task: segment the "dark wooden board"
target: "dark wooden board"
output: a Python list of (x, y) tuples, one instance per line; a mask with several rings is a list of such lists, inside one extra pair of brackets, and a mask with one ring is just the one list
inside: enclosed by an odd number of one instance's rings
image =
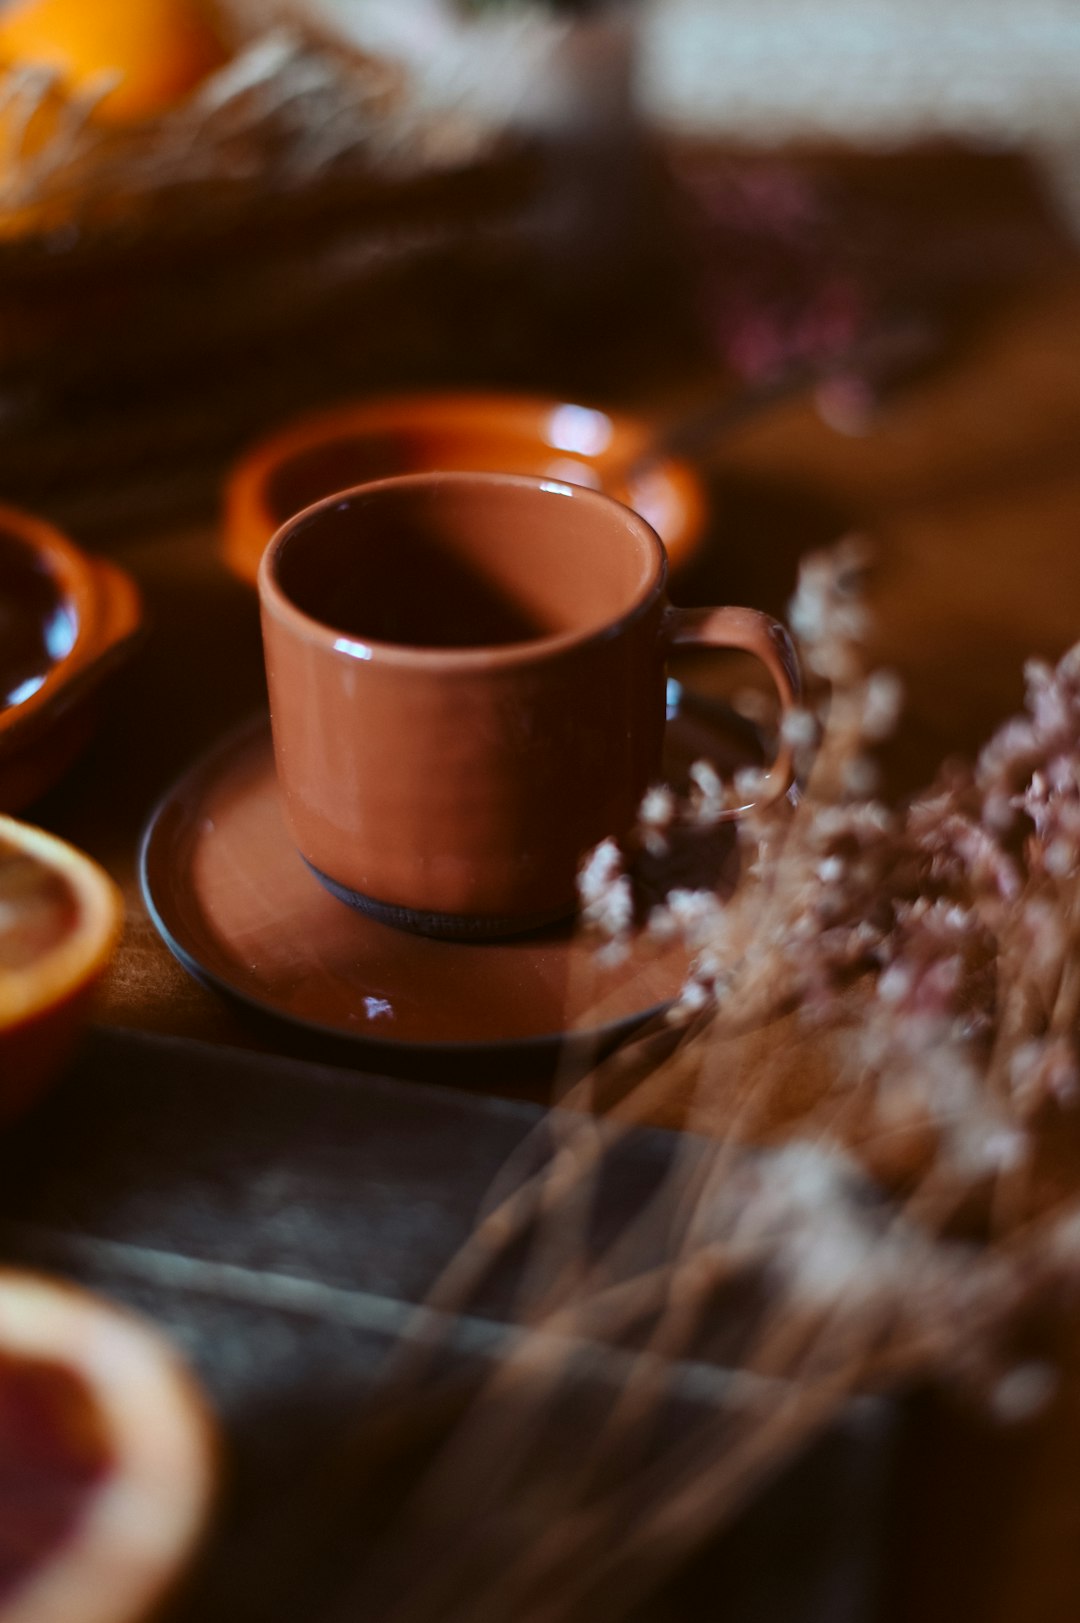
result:
[[(228, 1441), (229, 1486), (215, 1539), (182, 1613), (193, 1622), (265, 1623), (380, 1615), (366, 1590), (360, 1612), (337, 1609), (345, 1566), (367, 1572), (378, 1549), (384, 1504), (421, 1470), (474, 1385), (505, 1351), (513, 1275), (497, 1278), (466, 1316), (441, 1321), (415, 1313), (439, 1270), (460, 1246), (505, 1159), (550, 1130), (540, 1108), (179, 1041), (102, 1031), (52, 1098), (6, 1138), (0, 1151), (0, 1256), (82, 1280), (155, 1318), (191, 1359), (206, 1385)], [(725, 1623), (869, 1623), (893, 1411), (863, 1399), (795, 1465), (774, 1482), (723, 1541), (641, 1614), (652, 1621), (714, 1619), (721, 1593)], [(664, 1172), (675, 1136), (651, 1131), (632, 1139), (616, 1159), (598, 1203), (598, 1233), (644, 1201)], [(617, 1385), (620, 1353), (585, 1347), (554, 1428), (552, 1448), (569, 1458)], [(433, 1336), (439, 1346), (432, 1379), (394, 1429), (374, 1397), (393, 1348)], [(674, 1365), (663, 1425), (691, 1428), (724, 1390), (724, 1372)], [(334, 1450), (351, 1433), (359, 1468), (343, 1489)], [(326, 1549), (327, 1528), (345, 1513), (348, 1535)]]

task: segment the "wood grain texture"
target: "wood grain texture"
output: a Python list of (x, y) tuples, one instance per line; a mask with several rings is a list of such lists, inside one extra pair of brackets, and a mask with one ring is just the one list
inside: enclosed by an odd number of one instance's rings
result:
[[(97, 1036), (62, 1089), (0, 1147), (0, 1249), (7, 1258), (71, 1275), (156, 1318), (197, 1366), (224, 1427), (228, 1481), (211, 1543), (176, 1616), (188, 1623), (279, 1623), (387, 1616), (439, 1554), (438, 1517), (394, 1523), (406, 1494), (435, 1458), (459, 1410), (507, 1350), (530, 1262), (528, 1251), (511, 1250), (457, 1315), (419, 1306), (467, 1234), (508, 1157), (543, 1162), (550, 1118), (540, 1107), (401, 1085), (364, 1075), (127, 1033)], [(633, 1623), (708, 1623), (723, 1592), (725, 1623), (867, 1623), (880, 1548), (894, 1406), (865, 1398), (854, 1403), (689, 1568), (634, 1613)], [(531, 1447), (533, 1470), (564, 1485), (585, 1437), (594, 1435), (629, 1367), (617, 1349), (584, 1342), (551, 1389), (540, 1353), (532, 1376), (521, 1365), (499, 1424), (530, 1426), (530, 1380), (546, 1391), (543, 1435)], [(618, 1234), (662, 1179), (675, 1146), (671, 1135), (648, 1131), (623, 1140), (597, 1187), (592, 1233), (598, 1245)], [(726, 1376), (673, 1364), (663, 1402), (662, 1448), (709, 1422)], [(459, 1532), (476, 1549), (476, 1582), (550, 1528), (530, 1491), (503, 1543), (474, 1504)], [(427, 1372), (395, 1386), (385, 1366), (427, 1347)], [(478, 1454), (475, 1500), (481, 1504), (490, 1454)], [(496, 1623), (507, 1611), (477, 1607), (476, 1618)], [(441, 1513), (454, 1525), (456, 1501)]]

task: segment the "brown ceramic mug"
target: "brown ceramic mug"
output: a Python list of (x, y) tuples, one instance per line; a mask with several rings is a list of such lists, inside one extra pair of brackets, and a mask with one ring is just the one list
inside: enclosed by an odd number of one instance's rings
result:
[[(309, 507), (278, 531), (261, 561), (259, 587), (275, 749), (286, 825), (302, 856), (335, 895), (387, 921), (434, 934), (492, 936), (526, 930), (572, 911), (579, 860), (599, 840), (629, 830), (644, 793), (660, 774), (665, 712), (665, 657), (672, 647), (693, 644), (749, 650), (766, 664), (785, 710), (795, 702), (798, 676), (789, 638), (780, 625), (752, 608), (676, 609), (667, 603), (665, 550), (646, 521), (605, 495), (547, 479), (477, 473), (423, 473), (367, 484)], [(783, 793), (791, 777), (786, 756), (772, 768), (767, 794)]]

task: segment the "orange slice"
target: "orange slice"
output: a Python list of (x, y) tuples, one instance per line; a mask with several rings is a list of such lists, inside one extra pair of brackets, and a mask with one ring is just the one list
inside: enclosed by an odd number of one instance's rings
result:
[(215, 1478), (215, 1449), (205, 1406), (190, 1376), (166, 1342), (147, 1325), (86, 1292), (33, 1275), (0, 1270), (0, 1623), (132, 1623), (155, 1609), (175, 1582), (204, 1530)]
[(158, 116), (185, 98), (205, 77), (225, 62), (229, 53), (214, 10), (203, 0), (17, 0), (0, 14), (0, 57), (10, 63), (39, 65), (55, 70), (67, 92), (77, 93), (111, 85), (98, 104), (97, 115), (108, 123), (125, 124)]
[(91, 860), (61, 840), (8, 817), (0, 816), (0, 1119), (25, 1105), (68, 1056), (88, 1010), (90, 995), (109, 962), (119, 938), (123, 912), (119, 894), (109, 877)]

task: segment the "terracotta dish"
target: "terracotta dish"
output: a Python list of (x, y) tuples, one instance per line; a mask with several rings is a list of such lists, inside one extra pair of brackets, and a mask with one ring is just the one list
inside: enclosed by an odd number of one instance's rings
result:
[(120, 935), (122, 912), (120, 897), (108, 875), (83, 854), (52, 835), (0, 815), (0, 1121), (27, 1106), (67, 1058), (87, 1017), (92, 991), (109, 962)]
[[(226, 740), (174, 787), (156, 813), (145, 835), (142, 856), (142, 889), (153, 920), (174, 955), (196, 977), (262, 1011), (381, 1050), (474, 1051), (551, 1044), (572, 1032), (600, 1043), (627, 1031), (676, 998), (689, 963), (682, 946), (638, 944), (624, 962), (606, 966), (597, 960), (596, 944), (564, 925), (500, 941), (439, 940), (394, 928), (337, 901), (305, 866), (285, 827), (268, 720), (260, 718), (239, 734)], [(724, 771), (760, 758), (760, 750), (725, 719), (682, 713), (667, 726), (667, 771), (672, 781), (683, 782), (692, 762), (707, 755)], [(713, 833), (702, 849), (680, 854), (674, 883), (722, 885), (733, 861), (734, 833), (728, 824)]]
[(294, 422), (263, 441), (235, 466), (227, 487), (224, 542), (227, 562), (240, 577), (254, 584), (261, 555), (274, 533), (301, 510), (336, 492), (393, 475), (437, 470), (540, 475), (601, 489), (637, 510), (660, 533), (673, 571), (682, 568), (696, 552), (704, 536), (707, 502), (700, 478), (688, 463), (668, 457), (646, 464), (626, 488), (627, 471), (652, 442), (652, 429), (642, 420), (543, 397), (477, 394), (434, 394), (388, 398), (347, 405)]
[(86, 556), (52, 526), (25, 513), (0, 506), (0, 811), (18, 811), (38, 797), (62, 775), (91, 737), (101, 683), (131, 648), (142, 624), (141, 600), (134, 582), (113, 564)]

